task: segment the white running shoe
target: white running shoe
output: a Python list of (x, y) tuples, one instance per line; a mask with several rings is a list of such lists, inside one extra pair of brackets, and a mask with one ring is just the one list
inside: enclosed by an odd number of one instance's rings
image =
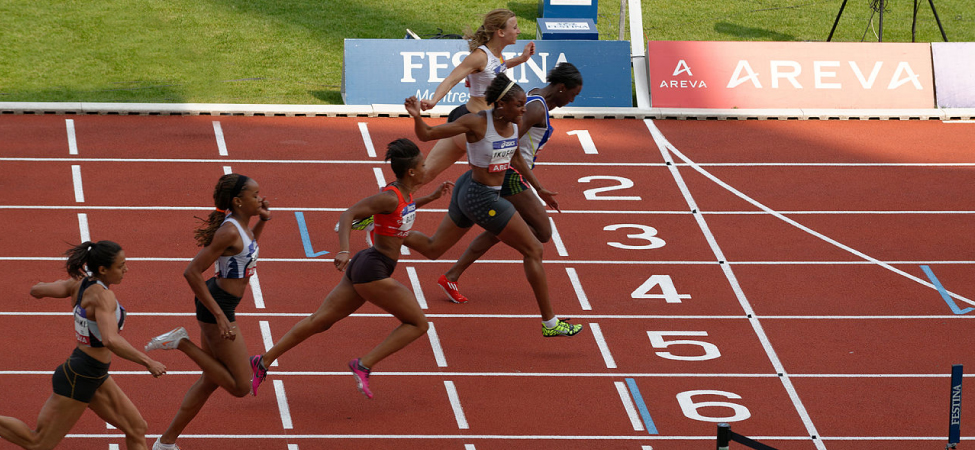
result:
[(151, 450), (180, 450), (177, 444), (163, 444), (157, 439), (153, 445)]
[[(165, 350), (176, 349), (181, 339), (189, 339), (187, 331), (183, 327), (179, 327), (168, 332), (153, 338), (149, 342), (145, 347), (145, 351), (156, 350)], [(156, 449), (154, 444), (154, 450)]]

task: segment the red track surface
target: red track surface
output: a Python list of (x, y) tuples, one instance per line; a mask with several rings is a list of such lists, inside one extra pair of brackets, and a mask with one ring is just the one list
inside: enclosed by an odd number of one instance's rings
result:
[[(669, 167), (643, 120), (555, 120), (556, 135), (540, 157), (536, 173), (548, 188), (557, 190), (564, 213), (552, 215), (563, 247), (546, 243), (546, 267), (556, 312), (588, 326), (583, 334), (571, 339), (542, 339), (536, 307), (514, 250), (496, 247), (460, 280), (470, 305), (448, 303), (434, 281), (461, 254), (473, 232), (438, 262), (404, 254), (394, 277), (412, 287), (408, 269), (414, 270), (444, 357), (438, 364), (432, 339), (423, 338), (380, 364), (372, 378), (376, 399), (367, 401), (356, 391), (343, 363), (375, 346), (396, 323), (372, 305), (282, 357), (257, 398), (236, 399), (218, 392), (180, 440), (182, 448), (320, 449), (331, 448), (530, 449), (544, 444), (567, 449), (712, 449), (716, 422), (745, 410), (731, 428), (781, 449), (938, 448), (946, 442), (950, 364), (974, 365), (968, 315), (954, 315), (936, 290), (908, 277), (928, 281), (920, 266), (929, 265), (945, 288), (969, 299), (974, 296), (971, 180), (975, 164), (975, 125), (934, 122), (860, 121), (673, 121), (652, 123), (686, 158)], [(5, 231), (0, 252), (3, 292), (0, 321), (8, 342), (0, 371), (0, 413), (32, 422), (50, 391), (50, 372), (73, 348), (68, 301), (29, 299), (30, 285), (63, 276), (58, 257), (79, 238), (79, 214), (85, 214), (93, 240), (112, 239), (125, 246), (131, 272), (115, 291), (131, 314), (123, 335), (135, 345), (180, 324), (196, 333), (190, 292), (179, 274), (197, 250), (192, 240), (195, 217), (208, 213), (212, 186), (227, 165), (258, 180), (276, 215), (263, 236), (259, 274), (263, 309), (249, 292), (238, 309), (238, 323), (252, 353), (262, 352), (262, 320), (275, 340), (315, 307), (340, 278), (327, 256), (306, 257), (295, 212), (302, 211), (314, 251), (334, 250), (338, 241), (331, 229), (342, 209), (376, 190), (374, 167), (393, 179), (381, 156), (385, 143), (413, 132), (407, 119), (93, 116), (0, 116), (0, 225)], [(148, 420), (152, 440), (164, 429), (198, 370), (175, 351), (156, 355), (172, 372), (157, 381), (135, 364), (116, 358), (112, 374)], [(90, 412), (83, 417), (59, 449), (105, 449), (124, 440)], [(444, 216), (444, 199), (419, 212), (416, 229), (432, 232)], [(639, 298), (663, 292), (660, 286), (640, 289), (652, 276), (668, 276), (681, 299)], [(595, 194), (639, 199), (588, 199), (585, 191), (622, 183), (613, 179), (583, 177), (618, 177), (633, 181), (633, 187)], [(636, 384), (657, 433), (646, 430), (646, 417), (625, 409), (636, 398), (626, 381)], [(606, 229), (619, 223), (655, 228), (654, 249), (618, 248), (648, 244), (635, 228)], [(283, 385), (292, 427), (285, 429), (273, 382)], [(572, 130), (588, 130), (599, 154), (586, 154)], [(65, 119), (74, 121), (79, 155), (69, 155)], [(368, 157), (359, 124), (365, 123), (381, 157)], [(468, 427), (463, 429), (447, 394), (453, 384)], [(79, 166), (85, 201), (76, 201), (71, 166)], [(812, 230), (803, 230), (747, 202), (745, 196)], [(219, 120), (229, 155), (219, 156), (213, 121)], [(651, 337), (702, 342), (653, 348)], [(733, 187), (731, 191), (693, 169), (691, 163)], [(440, 177), (453, 180), (466, 169), (459, 163)], [(595, 340), (594, 323), (603, 333), (605, 350)], [(717, 357), (700, 361), (686, 360), (707, 353)], [(975, 414), (969, 401), (961, 417)], [(828, 243), (815, 232), (848, 247)]]

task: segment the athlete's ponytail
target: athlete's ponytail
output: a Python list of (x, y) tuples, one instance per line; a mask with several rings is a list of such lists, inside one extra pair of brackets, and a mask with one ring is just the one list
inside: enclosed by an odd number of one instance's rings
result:
[(87, 276), (87, 271), (92, 273), (97, 274), (100, 267), (110, 267), (114, 264), (116, 256), (122, 249), (119, 244), (111, 241), (104, 240), (93, 243), (88, 240), (79, 245), (73, 247), (66, 251), (67, 260), (65, 266), (67, 273), (73, 278), (81, 278)]
[(213, 195), (215, 210), (210, 212), (207, 218), (196, 217), (203, 222), (197, 229), (194, 234), (196, 240), (199, 246), (204, 247), (210, 244), (217, 230), (222, 224), (227, 215), (231, 214), (232, 202), (235, 197), (239, 196), (249, 178), (243, 175), (232, 173), (221, 176), (214, 190)]
[(515, 17), (514, 13), (507, 9), (496, 9), (491, 11), (484, 16), (483, 24), (473, 33), (468, 30), (464, 38), (469, 40), (469, 50), (472, 52), (482, 45), (487, 44), (496, 31), (504, 28), (511, 17)]

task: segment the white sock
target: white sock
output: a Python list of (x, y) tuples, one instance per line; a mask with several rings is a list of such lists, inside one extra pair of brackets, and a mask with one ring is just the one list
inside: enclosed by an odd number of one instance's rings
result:
[(160, 442), (157, 438), (157, 440), (153, 446), (153, 449), (172, 450), (176, 450), (177, 448), (175, 443), (171, 444), (167, 444)]
[(543, 321), (543, 324), (545, 327), (550, 329), (555, 327), (558, 324), (559, 320), (557, 316), (556, 316), (551, 319)]

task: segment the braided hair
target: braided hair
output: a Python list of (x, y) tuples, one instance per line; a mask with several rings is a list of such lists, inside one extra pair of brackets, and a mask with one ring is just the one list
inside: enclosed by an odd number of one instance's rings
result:
[(495, 104), (499, 101), (508, 101), (513, 98), (516, 93), (524, 93), (524, 91), (519, 85), (515, 83), (504, 73), (499, 73), (490, 84), (485, 91), (485, 99), (488, 104)]
[(414, 142), (404, 137), (388, 143), (385, 161), (390, 161), (392, 169), (397, 178), (402, 178), (406, 175), (407, 171), (415, 166), (417, 157), (421, 154), (419, 149)]

